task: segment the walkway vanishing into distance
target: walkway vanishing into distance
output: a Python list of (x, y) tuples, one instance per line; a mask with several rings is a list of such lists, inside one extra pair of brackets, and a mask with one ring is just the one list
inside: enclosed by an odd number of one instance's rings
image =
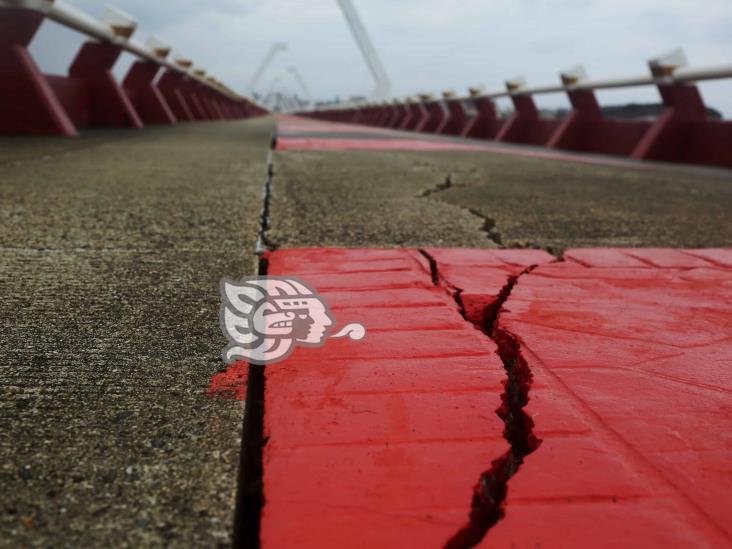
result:
[[(77, 139), (3, 138), (0, 142), (0, 311), (2, 500), (0, 538), (12, 545), (125, 545), (228, 546), (234, 529), (245, 547), (258, 537), (253, 525), (262, 511), (262, 547), (410, 545), (420, 534), (419, 546), (469, 547), (483, 535), (525, 546), (571, 534), (578, 544), (600, 531), (609, 547), (621, 541), (677, 546), (730, 544), (729, 453), (718, 434), (729, 431), (729, 403), (730, 251), (695, 251), (732, 246), (732, 171), (639, 162), (365, 128), (284, 117), (236, 121), (84, 132)], [(248, 367), (224, 368), (219, 354), (226, 341), (218, 328), (219, 279), (256, 275), (262, 267), (255, 254), (257, 240), (269, 248), (270, 274), (298, 274), (330, 298), (339, 322), (362, 321), (372, 331), (361, 347), (350, 341), (295, 353), (292, 361), (266, 371), (261, 425), (271, 442), (263, 450), (265, 507), (257, 507), (257, 467), (247, 464), (234, 525)], [(507, 410), (534, 423), (506, 438), (501, 408), (507, 365), (517, 366)], [(486, 472), (500, 492), (508, 486), (504, 516), (472, 490)], [(243, 445), (256, 463), (258, 438)], [(640, 251), (587, 248), (663, 248)], [(264, 185), (267, 220), (261, 220)], [(325, 248), (370, 248), (344, 252)]]

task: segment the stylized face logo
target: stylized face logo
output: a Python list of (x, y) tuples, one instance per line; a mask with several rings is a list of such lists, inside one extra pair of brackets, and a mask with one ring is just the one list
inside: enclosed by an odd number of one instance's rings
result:
[(224, 352), (224, 360), (228, 363), (241, 358), (259, 364), (276, 362), (289, 356), (295, 345), (312, 346), (322, 346), (326, 339), (347, 336), (354, 340), (365, 337), (365, 329), (359, 324), (348, 325), (337, 334), (328, 336), (329, 329), (334, 323), (327, 305), (309, 286), (296, 279), (268, 277), (248, 280), (237, 283), (222, 279), (221, 290), (223, 301), (221, 311), (221, 329), (230, 341)]

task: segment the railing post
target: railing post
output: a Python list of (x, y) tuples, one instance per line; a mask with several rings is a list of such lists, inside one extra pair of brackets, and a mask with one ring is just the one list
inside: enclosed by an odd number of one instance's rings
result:
[(414, 100), (412, 97), (408, 97), (405, 99), (404, 106), (405, 115), (402, 119), (398, 128), (399, 129), (404, 131), (408, 130), (412, 123), (414, 116), (412, 109), (412, 104)]
[(654, 78), (669, 78), (669, 82), (659, 84), (658, 88), (665, 108), (663, 112), (647, 131), (632, 153), (632, 158), (679, 162), (702, 163), (716, 165), (732, 166), (732, 157), (730, 145), (732, 141), (732, 124), (708, 120), (706, 108), (697, 86), (692, 84), (673, 83), (670, 78), (677, 69), (686, 65), (686, 58), (681, 50), (676, 50), (648, 62)]
[(515, 111), (501, 128), (495, 137), (497, 141), (509, 142), (539, 146), (545, 146), (560, 123), (560, 121), (552, 119), (542, 119), (536, 106), (533, 97), (530, 93), (523, 93), (521, 89), (525, 87), (524, 79), (514, 79), (505, 83), (511, 96)]
[(531, 123), (539, 119), (539, 113), (532, 96), (527, 94), (519, 94), (520, 89), (526, 86), (525, 81), (521, 78), (516, 78), (505, 83), (507, 89), (510, 94), (511, 100), (515, 109), (495, 136), (496, 141), (503, 142), (523, 142), (524, 130), (527, 123)]
[(421, 96), (427, 117), (418, 131), (426, 133), (439, 133), (437, 129), (441, 129), (446, 118), (445, 112), (442, 106), (442, 102), (429, 93)]
[(172, 124), (176, 122), (176, 118), (161, 92), (153, 82), (160, 70), (161, 66), (151, 61), (136, 61), (130, 68), (123, 82), (122, 86), (143, 122), (147, 124)]
[(85, 125), (100, 127), (125, 127), (142, 128), (143, 124), (136, 110), (112, 74), (112, 68), (123, 50), (118, 46), (113, 44), (90, 41), (83, 44), (69, 69), (69, 78), (83, 84), (87, 91), (82, 109)]
[(583, 67), (578, 66), (560, 74), (561, 80), (567, 91), (572, 110), (560, 123), (549, 139), (546, 145), (549, 148), (558, 148), (574, 150), (580, 149), (585, 135), (584, 129), (590, 123), (597, 123), (603, 120), (602, 111), (593, 90), (574, 90), (570, 87), (586, 80), (587, 74)]
[(396, 112), (395, 116), (391, 122), (390, 127), (394, 129), (398, 129), (401, 128), (402, 124), (406, 119), (410, 115), (406, 103), (403, 101), (395, 100), (396, 108)]
[(2, 7), (0, 11), (0, 89), (0, 134), (54, 134), (68, 136), (78, 135), (75, 126), (50, 84), (32, 58), (27, 49), (45, 17), (42, 12), (23, 8), (10, 8)]
[(411, 102), (409, 106), (411, 115), (406, 124), (404, 129), (417, 132), (421, 131), (429, 116), (423, 104), (421, 96)]
[(470, 99), (476, 112), (474, 116), (467, 122), (460, 135), (464, 137), (479, 139), (494, 139), (506, 122), (506, 121), (499, 119), (494, 101), (489, 97), (482, 95), (483, 91), (480, 87), (469, 88)]
[(184, 92), (182, 91), (183, 85), (184, 75), (177, 71), (167, 68), (158, 81), (158, 87), (172, 110), (178, 121), (194, 121), (195, 117), (188, 102), (184, 96)]
[(455, 92), (451, 90), (447, 90), (443, 92), (443, 97), (447, 110), (447, 114), (438, 133), (449, 135), (460, 135), (468, 123), (469, 119), (465, 111), (463, 99), (457, 98)]
[[(150, 60), (138, 60), (132, 64), (123, 82), (122, 86), (141, 118), (145, 124), (172, 124), (177, 121), (175, 116), (160, 90), (154, 81), (161, 68), (160, 64)], [(163, 62), (171, 51), (171, 47), (163, 43), (151, 36), (145, 45)]]

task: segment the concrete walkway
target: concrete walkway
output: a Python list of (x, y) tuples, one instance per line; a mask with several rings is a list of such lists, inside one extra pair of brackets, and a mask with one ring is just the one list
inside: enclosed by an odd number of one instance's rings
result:
[(3, 145), (0, 192), (0, 351), (2, 364), (0, 410), (0, 546), (134, 547), (149, 546), (228, 546), (232, 527), (242, 419), (242, 403), (212, 399), (206, 395), (210, 377), (221, 369), (218, 282), (222, 276), (238, 277), (254, 271), (253, 255), (272, 120), (259, 120), (89, 134), (77, 140), (9, 140)]
[[(495, 410), (505, 372), (494, 342), (469, 324), (495, 320), (495, 300), (508, 297), (503, 287), (528, 266), (551, 261), (567, 249), (605, 247), (723, 247), (732, 245), (732, 174), (724, 171), (660, 165), (620, 165), (600, 159), (538, 157), (526, 149), (489, 150), (484, 144), (329, 126), (289, 120), (280, 132), (269, 192), (264, 194), (266, 161), (275, 120), (271, 119), (88, 133), (77, 139), (3, 139), (0, 144), (0, 419), (6, 427), (0, 433), (0, 546), (229, 546), (233, 529), (242, 426), (246, 370), (225, 370), (219, 355), (226, 341), (218, 327), (219, 279), (257, 274), (255, 242), (262, 228), (260, 213), (266, 203), (265, 243), (298, 261), (271, 265), (275, 272), (300, 275), (328, 293), (344, 320), (364, 318), (374, 333), (359, 360), (372, 358), (375, 344), (403, 348), (388, 333), (407, 318), (398, 310), (382, 316), (377, 310), (416, 302), (420, 313), (408, 317), (418, 348), (377, 364), (373, 372), (403, 368), (404, 383), (441, 383), (442, 358), (420, 354), (443, 340), (434, 337), (437, 328), (455, 331), (464, 348), (450, 390), (453, 397), (473, 382), (492, 390), (479, 395), (481, 413), (461, 409), (444, 418), (451, 430), (486, 417), (469, 435), (496, 443), (441, 485), (452, 497), (454, 516), (438, 524), (440, 544), (466, 526), (461, 543), (480, 530), (467, 520), (473, 483), (507, 448)], [(328, 443), (330, 418), (350, 425), (345, 443), (386, 425), (358, 406), (302, 413), (315, 400), (296, 400), (305, 378), (291, 379), (286, 368), (269, 372), (265, 427), (287, 426), (278, 448)], [(359, 251), (334, 279), (322, 247), (373, 248), (369, 253), (404, 254), (387, 248), (425, 248), (433, 263), (414, 251), (378, 304), (352, 277), (336, 282), (349, 269), (361, 272)], [(276, 513), (288, 510), (287, 491), (308, 488), (309, 462), (280, 462), (273, 443), (271, 466), (281, 472), (267, 478), (271, 508), (264, 507), (263, 535), (271, 548), (302, 538), (303, 531), (281, 529)], [(439, 258), (441, 248), (535, 248), (497, 253), (531, 258), (496, 271), (469, 269), (465, 254), (455, 265)], [(614, 285), (615, 260), (652, 268), (653, 262), (621, 250), (606, 256), (570, 250), (565, 258)], [(412, 427), (433, 440), (431, 406), (406, 402), (399, 425), (406, 446)], [(349, 366), (335, 388), (351, 393), (382, 391), (381, 380)], [(312, 361), (326, 379), (336, 374), (312, 352), (293, 356)], [(408, 491), (418, 485), (396, 477), (383, 486)], [(429, 299), (404, 291), (404, 279), (409, 277)], [(714, 543), (727, 534), (695, 524)], [(378, 521), (361, 525), (372, 533), (387, 532)], [(376, 271), (365, 278), (385, 285), (387, 276)], [(360, 490), (365, 484), (357, 480), (334, 489)], [(331, 139), (326, 150), (313, 150), (313, 140)], [(302, 524), (314, 529), (318, 523), (302, 514)], [(569, 337), (564, 354), (579, 353)], [(461, 305), (453, 300), (456, 287), (465, 295)], [(719, 259), (699, 257), (719, 271)], [(545, 375), (571, 376), (548, 367)], [(614, 413), (598, 405), (591, 414)], [(510, 322), (523, 322), (518, 307)], [(679, 296), (698, 292), (678, 286)], [(323, 388), (316, 383), (306, 388), (315, 394)], [(487, 360), (493, 371), (475, 369)], [(306, 440), (315, 426), (319, 440)], [(433, 462), (423, 472), (443, 470)], [(705, 510), (707, 500), (688, 505)], [(527, 487), (524, 499), (537, 496)], [(316, 251), (292, 251), (309, 245)]]

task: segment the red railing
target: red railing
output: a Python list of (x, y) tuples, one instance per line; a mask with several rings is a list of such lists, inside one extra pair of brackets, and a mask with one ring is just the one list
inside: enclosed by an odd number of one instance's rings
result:
[[(96, 19), (60, 0), (0, 0), (0, 134), (54, 134), (74, 136), (79, 128), (94, 127), (124, 127), (139, 128), (146, 124), (173, 124), (177, 122), (245, 118), (267, 112), (252, 101), (239, 95), (183, 57), (169, 61), (171, 48), (153, 37), (144, 45), (131, 38), (138, 25), (132, 17), (109, 7), (100, 20)], [(91, 39), (83, 44), (65, 76), (43, 74), (27, 49), (45, 18), (49, 19), (87, 35)], [(113, 75), (112, 70), (123, 50), (137, 57), (120, 85)]]
[[(530, 88), (520, 80), (506, 81), (506, 91), (484, 94), (474, 89), (468, 97), (458, 97), (446, 92), (440, 100), (427, 95), (388, 103), (336, 106), (300, 114), (315, 118), (404, 130), (442, 134), (567, 150), (631, 157), (638, 159), (732, 167), (732, 122), (710, 119), (696, 82), (732, 77), (731, 65), (702, 69), (686, 68), (683, 53), (678, 50), (649, 62), (651, 75), (611, 80), (589, 81), (580, 67), (561, 74), (562, 85)], [(624, 120), (605, 117), (594, 90), (632, 87), (637, 86), (657, 86), (663, 105), (663, 113), (654, 120)], [(542, 118), (534, 100), (536, 94), (567, 93), (572, 109), (563, 119)], [(514, 110), (508, 117), (500, 117), (494, 100), (501, 97), (511, 98)]]

